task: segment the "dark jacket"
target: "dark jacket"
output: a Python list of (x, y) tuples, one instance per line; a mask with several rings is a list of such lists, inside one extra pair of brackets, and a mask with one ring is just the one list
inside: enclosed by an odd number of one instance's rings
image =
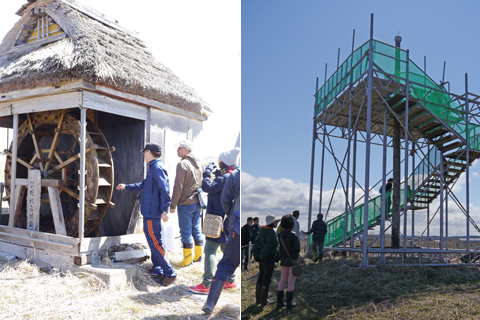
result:
[(242, 248), (247, 245), (248, 245), (251, 239), (250, 238), (250, 227), (247, 222), (241, 229), (241, 246)]
[(168, 212), (168, 210), (171, 200), (169, 193), (169, 181), (167, 173), (160, 160), (160, 158), (152, 160), (148, 163), (149, 169), (146, 179), (140, 183), (131, 184), (125, 185), (125, 189), (132, 191), (138, 191), (143, 190), (141, 198), (141, 213), (146, 218), (161, 218), (162, 212)]
[(253, 224), (250, 228), (251, 230), (251, 241), (253, 245), (255, 242), (255, 240), (258, 235), (260, 229), (260, 225)]
[(274, 229), (267, 226), (263, 226), (260, 230), (259, 234), (255, 242), (255, 246), (253, 250), (256, 259), (260, 261), (266, 259), (270, 258), (274, 259), (277, 254), (279, 253), (278, 244), (277, 238)]
[(307, 234), (312, 234), (313, 232), (312, 241), (317, 242), (325, 241), (324, 240), (325, 236), (327, 232), (327, 227), (325, 222), (321, 219), (318, 219), (314, 221), (310, 230)]
[[(229, 218), (228, 226), (227, 230), (233, 230), (238, 227), (237, 234), (240, 230), (239, 222), (240, 216), (240, 170), (236, 169), (231, 173), (230, 177), (226, 181), (224, 189), (222, 190), (221, 201), (222, 207), (225, 212), (226, 217)], [(227, 226), (227, 224), (224, 225)]]
[(214, 238), (206, 237), (207, 240), (223, 244), (226, 244), (228, 237), (228, 225), (229, 219), (225, 217), (225, 212), (222, 207), (221, 202), (221, 194), (227, 180), (231, 173), (218, 174), (212, 182), (210, 172), (206, 171), (203, 173), (202, 190), (208, 194), (208, 199), (206, 213), (221, 216), (224, 220), (224, 225), (223, 230), (219, 238)]
[[(300, 249), (300, 243), (298, 239), (294, 233), (289, 229), (283, 229), (279, 234), (278, 239), (279, 237), (280, 251), (280, 265), (287, 267), (292, 267), (293, 265), (291, 260), (285, 249), (285, 247), (287, 248), (291, 258), (295, 259), (299, 257)], [(284, 245), (283, 245), (281, 240), (283, 240)]]

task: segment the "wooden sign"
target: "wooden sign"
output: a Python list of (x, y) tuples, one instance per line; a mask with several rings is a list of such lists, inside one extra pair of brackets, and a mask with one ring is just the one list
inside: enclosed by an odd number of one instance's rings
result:
[(41, 174), (39, 170), (28, 170), (28, 181), (27, 204), (27, 209), (26, 207), (27, 215), (27, 230), (39, 231), (40, 204), (41, 192)]

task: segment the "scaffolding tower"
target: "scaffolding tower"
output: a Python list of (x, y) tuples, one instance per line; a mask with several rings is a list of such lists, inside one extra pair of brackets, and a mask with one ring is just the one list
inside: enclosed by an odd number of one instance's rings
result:
[[(369, 40), (352, 52), (325, 83), (316, 90), (314, 112), (309, 213), (309, 227), (311, 222), (316, 143), (320, 143), (322, 150), (320, 176), (320, 209), (322, 205), (325, 153), (330, 153), (333, 157), (341, 186), (345, 196), (345, 209), (343, 214), (326, 221), (328, 230), (325, 240), (325, 248), (361, 255), (360, 267), (369, 266), (369, 258), (376, 258), (378, 262), (406, 265), (430, 265), (475, 264), (479, 262), (480, 251), (470, 249), (470, 226), (480, 231), (470, 213), (470, 165), (480, 157), (480, 96), (468, 91), (468, 75), (465, 73), (465, 94), (455, 94), (445, 87), (446, 82), (436, 83), (409, 58), (409, 50), (400, 49), (401, 36), (395, 37), (395, 46), (373, 39), (373, 17), (372, 13)], [(448, 248), (448, 212), (449, 202), (453, 202), (465, 214), (466, 249)], [(374, 144), (382, 146), (383, 152), (381, 179), (376, 185), (371, 182), (371, 148)], [(415, 213), (425, 216), (427, 226), (422, 235), (426, 232), (427, 246), (415, 245)], [(365, 145), (365, 166), (362, 186), (357, 175), (357, 158), (358, 142)], [(452, 190), (462, 173), (466, 174), (465, 207)], [(332, 136), (346, 139), (347, 147), (342, 159), (335, 155), (331, 141)], [(438, 249), (430, 245), (430, 226), (436, 218), (440, 229)], [(387, 173), (387, 147), (393, 149), (393, 169)], [(355, 203), (355, 187), (363, 188), (364, 196), (360, 202)], [(369, 240), (369, 229), (380, 227), (380, 235)], [(393, 175), (393, 188), (386, 192), (386, 180), (389, 175)], [(373, 188), (381, 183), (380, 195), (371, 197)], [(391, 233), (391, 245), (386, 245), (386, 232)], [(440, 200), (437, 208), (432, 208), (431, 204), (436, 199)], [(355, 239), (360, 239), (361, 245), (355, 246)], [(407, 230), (407, 221), (411, 222), (411, 230)], [(401, 177), (402, 166), (405, 179)]]

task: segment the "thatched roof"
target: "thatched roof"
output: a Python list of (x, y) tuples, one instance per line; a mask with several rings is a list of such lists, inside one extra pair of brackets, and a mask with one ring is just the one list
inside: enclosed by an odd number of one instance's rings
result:
[[(145, 43), (137, 37), (134, 32), (120, 26), (114, 21), (74, 0), (29, 0), (18, 12), (22, 17), (5, 37), (0, 45), (0, 93), (43, 86), (52, 86), (61, 82), (82, 79), (92, 83), (108, 86), (124, 92), (138, 95), (186, 110), (202, 116), (208, 116), (212, 112), (208, 104), (202, 100), (196, 92), (182, 81), (169, 69), (157, 61), (147, 49)], [(42, 12), (52, 18), (66, 34), (66, 38), (52, 43), (35, 46), (27, 46), (23, 49), (13, 50), (17, 41), (25, 37), (36, 23), (37, 17), (33, 12)]]

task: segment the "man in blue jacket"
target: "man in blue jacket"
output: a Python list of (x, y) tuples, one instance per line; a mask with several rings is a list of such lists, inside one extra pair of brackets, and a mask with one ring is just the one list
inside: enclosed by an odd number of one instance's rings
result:
[(167, 214), (171, 201), (169, 193), (169, 181), (167, 173), (160, 160), (161, 154), (161, 147), (157, 144), (147, 144), (143, 150), (145, 161), (149, 167), (146, 179), (140, 183), (128, 184), (119, 184), (116, 189), (122, 191), (125, 189), (131, 191), (138, 191), (143, 190), (141, 198), (141, 212), (144, 218), (144, 232), (151, 251), (151, 258), (153, 265), (152, 271), (155, 275), (156, 281), (163, 286), (167, 286), (174, 282), (176, 278), (176, 274), (171, 265), (167, 257), (162, 243), (161, 228), (161, 220), (167, 222), (169, 218)]
[(229, 276), (233, 274), (240, 263), (240, 170), (236, 169), (227, 180), (221, 198), (222, 207), (224, 210), (226, 215), (229, 219), (229, 224), (228, 228), (231, 235), (228, 239), (224, 254), (221, 260), (218, 264), (217, 269), (209, 293), (207, 300), (202, 309), (207, 314), (211, 314), (218, 300), (222, 290)]

